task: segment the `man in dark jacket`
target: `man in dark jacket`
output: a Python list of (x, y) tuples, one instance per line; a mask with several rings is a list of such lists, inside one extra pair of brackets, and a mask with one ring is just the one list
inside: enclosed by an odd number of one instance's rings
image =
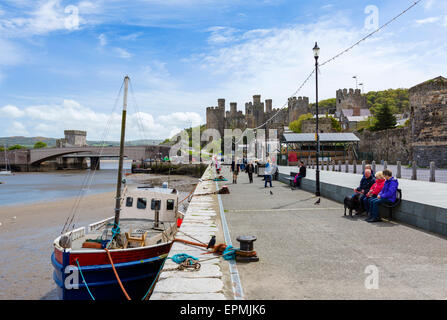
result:
[(303, 161), (300, 161), (299, 173), (295, 176), (294, 183), (295, 188), (300, 187), (301, 183), (301, 179), (305, 177), (306, 177), (306, 166), (305, 166)]
[(252, 162), (250, 162), (246, 167), (246, 172), (248, 175), (250, 184), (251, 183), (253, 183), (253, 178), (254, 166)]
[(383, 173), (386, 180), (384, 185), (381, 191), (378, 195), (376, 199), (372, 199), (370, 206), (371, 215), (370, 219), (366, 220), (368, 222), (376, 222), (381, 220), (378, 216), (379, 204), (384, 203), (394, 203), (396, 200), (396, 195), (398, 187), (398, 180), (392, 176), (392, 172), (389, 170), (384, 170)]
[(364, 175), (363, 176), (360, 182), (360, 186), (354, 189), (354, 193), (352, 197), (358, 204), (359, 209), (357, 210), (356, 214), (358, 215), (365, 211), (365, 210), (363, 206), (363, 199), (369, 191), (372, 186), (375, 183), (375, 179), (372, 174), (370, 169), (365, 169)]

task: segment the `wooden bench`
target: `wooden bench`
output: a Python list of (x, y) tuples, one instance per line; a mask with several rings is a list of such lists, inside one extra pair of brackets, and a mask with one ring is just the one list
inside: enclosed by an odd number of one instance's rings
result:
[(396, 196), (396, 200), (392, 203), (381, 203), (381, 207), (382, 206), (389, 209), (389, 214), (388, 218), (390, 222), (392, 219), (392, 210), (400, 204), (402, 200), (402, 191), (401, 189), (397, 189)]
[(287, 180), (288, 180), (291, 187), (294, 187), (294, 182), (295, 176), (299, 173), (294, 172), (290, 172), (290, 176), (284, 178)]

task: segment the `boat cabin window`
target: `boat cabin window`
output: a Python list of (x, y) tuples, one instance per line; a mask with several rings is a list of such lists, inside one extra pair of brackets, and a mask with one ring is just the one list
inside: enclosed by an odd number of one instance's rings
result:
[(161, 200), (153, 199), (152, 198), (151, 205), (151, 210), (160, 210), (161, 208)]
[(146, 208), (147, 200), (146, 198), (138, 198), (137, 201), (137, 208), (140, 209), (144, 209)]
[(132, 207), (133, 205), (133, 198), (131, 197), (127, 197), (126, 200), (126, 207)]
[(173, 199), (168, 199), (167, 202), (167, 210), (174, 210), (174, 208), (175, 200)]

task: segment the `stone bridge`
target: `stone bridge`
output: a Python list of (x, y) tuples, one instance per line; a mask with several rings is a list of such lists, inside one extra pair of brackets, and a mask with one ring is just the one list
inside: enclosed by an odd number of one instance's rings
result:
[[(7, 156), (10, 166), (36, 166), (45, 161), (53, 160), (60, 157), (68, 155), (75, 155), (80, 156), (85, 154), (85, 157), (98, 158), (108, 156), (119, 156), (119, 147), (101, 147), (88, 146), (84, 147), (49, 148), (48, 148), (7, 151)], [(157, 158), (169, 156), (170, 146), (125, 146), (124, 150), (124, 154), (128, 159), (137, 160), (152, 158)], [(4, 157), (0, 157), (0, 166), (4, 166)]]

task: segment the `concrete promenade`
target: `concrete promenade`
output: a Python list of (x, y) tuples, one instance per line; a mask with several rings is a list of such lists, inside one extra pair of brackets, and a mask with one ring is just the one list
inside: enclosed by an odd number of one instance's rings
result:
[[(273, 180), (273, 188), (265, 188), (262, 179), (255, 176), (253, 184), (249, 184), (247, 174), (241, 172), (237, 184), (231, 184), (232, 177), (228, 166), (223, 166), (223, 173), (229, 182), (219, 182), (219, 186), (228, 185), (231, 193), (221, 197), (233, 245), (238, 248), (237, 235), (255, 235), (259, 239), (253, 244), (261, 261), (247, 264), (237, 263), (245, 299), (447, 299), (447, 238), (402, 224), (393, 222), (382, 222), (371, 224), (363, 221), (364, 217), (351, 219), (343, 217), (343, 204), (321, 197), (321, 205), (314, 205), (316, 199), (313, 193), (300, 190), (292, 191), (286, 184)], [(364, 284), (369, 275), (364, 271), (376, 267), (378, 271), (378, 289), (367, 289)], [(351, 187), (350, 183), (358, 182), (360, 175), (353, 175), (349, 183), (346, 175), (336, 177), (337, 183)], [(434, 191), (432, 197), (440, 205), (444, 205), (445, 199)], [(404, 194), (404, 198), (417, 195), (417, 191), (408, 189)], [(329, 179), (333, 172), (323, 172), (322, 179)], [(420, 197), (427, 196), (428, 190), (420, 188)], [(443, 184), (427, 183), (432, 188)], [(297, 171), (287, 167), (286, 172)]]
[[(150, 300), (225, 300), (234, 298), (228, 262), (216, 256), (216, 259), (201, 262), (201, 270), (195, 271), (186, 269), (181, 271), (173, 269), (179, 265), (171, 260), (167, 259)], [(216, 244), (225, 242), (221, 220), (218, 196), (210, 193), (216, 191), (216, 183), (213, 181), (215, 174), (210, 165), (202, 176), (202, 181), (198, 183), (176, 238), (194, 242), (200, 241), (204, 243), (208, 243), (212, 235), (216, 235)], [(175, 242), (170, 250), (169, 257), (183, 253), (191, 255), (204, 261), (215, 256), (211, 254), (205, 254), (206, 249), (188, 245), (180, 242)]]

